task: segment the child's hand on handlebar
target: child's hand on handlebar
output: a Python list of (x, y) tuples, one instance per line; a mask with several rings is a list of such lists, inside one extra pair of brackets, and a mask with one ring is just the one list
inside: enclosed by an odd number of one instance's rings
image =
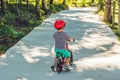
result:
[(76, 40), (73, 38), (69, 38), (68, 42), (69, 41), (74, 42)]
[(73, 37), (71, 42), (74, 42), (75, 40)]

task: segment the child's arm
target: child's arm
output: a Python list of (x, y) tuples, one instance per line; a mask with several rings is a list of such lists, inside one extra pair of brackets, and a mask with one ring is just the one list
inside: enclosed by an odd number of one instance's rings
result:
[(69, 37), (68, 41), (74, 42), (75, 40), (76, 39), (70, 38)]

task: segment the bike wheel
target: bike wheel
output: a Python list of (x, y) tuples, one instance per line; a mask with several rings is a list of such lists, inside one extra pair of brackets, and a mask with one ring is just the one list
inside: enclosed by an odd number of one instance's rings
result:
[(69, 64), (72, 65), (73, 65), (73, 55), (71, 50), (69, 50), (71, 57), (70, 55), (70, 60)]
[(59, 74), (62, 70), (62, 61), (59, 57), (56, 62), (57, 64), (56, 65), (56, 69)]

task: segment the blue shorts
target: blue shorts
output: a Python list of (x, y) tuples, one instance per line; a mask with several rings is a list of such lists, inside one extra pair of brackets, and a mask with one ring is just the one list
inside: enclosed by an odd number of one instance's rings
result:
[(63, 50), (55, 49), (56, 57), (60, 57), (62, 55), (58, 54), (58, 52), (62, 53), (62, 54), (65, 58), (69, 58), (70, 56), (70, 52), (67, 50)]

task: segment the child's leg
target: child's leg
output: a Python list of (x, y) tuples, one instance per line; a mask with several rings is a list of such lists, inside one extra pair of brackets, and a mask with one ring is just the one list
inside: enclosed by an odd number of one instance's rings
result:
[(67, 65), (68, 67), (70, 60), (70, 58), (66, 58), (65, 61), (65, 65)]
[(54, 65), (55, 65), (57, 58), (56, 56), (54, 59)]
[(65, 58), (66, 58), (65, 61), (65, 65), (68, 66), (70, 61), (70, 54), (67, 49), (64, 54)]

